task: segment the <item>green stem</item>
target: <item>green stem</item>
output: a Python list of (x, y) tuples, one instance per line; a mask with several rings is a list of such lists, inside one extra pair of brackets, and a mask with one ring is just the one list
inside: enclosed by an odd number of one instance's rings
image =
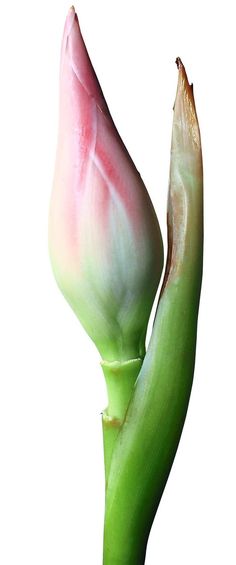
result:
[(101, 365), (104, 373), (107, 388), (108, 398), (108, 407), (106, 410), (107, 416), (120, 420), (124, 419), (129, 402), (133, 391), (134, 385), (142, 365), (143, 360), (140, 357), (135, 359), (131, 359), (123, 362), (110, 362), (102, 361)]
[(104, 452), (105, 474), (107, 484), (114, 444), (124, 421), (128, 405), (134, 389), (135, 382), (142, 366), (142, 358), (137, 358), (122, 362), (108, 362), (104, 361), (101, 363), (106, 382), (108, 397), (108, 407), (103, 413), (103, 430)]
[[(107, 494), (107, 488), (112, 457), (115, 445), (122, 428), (130, 401), (133, 394), (136, 380), (141, 369), (143, 360), (138, 358), (123, 362), (103, 362), (101, 363), (105, 378), (108, 396), (108, 408), (104, 410), (102, 422), (103, 426), (104, 454), (106, 489)], [(136, 537), (134, 537), (126, 540), (125, 545), (117, 551), (117, 545), (115, 545), (115, 537), (120, 524), (110, 523), (108, 530), (109, 543), (104, 541), (104, 546), (103, 565), (144, 565), (146, 550), (146, 545), (141, 536), (138, 541)], [(125, 524), (125, 516), (121, 521)], [(106, 508), (108, 502), (106, 494)]]
[[(125, 422), (116, 441), (111, 463), (106, 494), (106, 507), (104, 531), (104, 558), (103, 565), (135, 565), (144, 563), (146, 547), (151, 526), (168, 477), (177, 448), (185, 418), (192, 384), (195, 350), (197, 303), (195, 292), (188, 293), (185, 285), (179, 284), (176, 289), (171, 287), (164, 293), (159, 305), (155, 327), (151, 343), (138, 379)], [(187, 314), (186, 304), (191, 304), (191, 311)], [(179, 322), (182, 317), (183, 322), (181, 328)], [(170, 348), (171, 343), (175, 344), (175, 348)]]
[(112, 533), (116, 527), (116, 523), (111, 530), (110, 534), (110, 542), (108, 545), (106, 537), (104, 539), (104, 544), (103, 565), (144, 565), (145, 561), (146, 551), (146, 546), (147, 540), (143, 540), (143, 536), (139, 538), (136, 537), (131, 539), (127, 537), (124, 545), (118, 547), (113, 545), (116, 544), (116, 537), (112, 538)]

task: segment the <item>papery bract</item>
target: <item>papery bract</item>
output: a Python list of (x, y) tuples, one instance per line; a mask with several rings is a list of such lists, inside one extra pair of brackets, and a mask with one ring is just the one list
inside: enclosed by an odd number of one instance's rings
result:
[(62, 46), (60, 76), (60, 104), (59, 133), (54, 182), (50, 211), (49, 234), (50, 255), (57, 283), (86, 330), (95, 343), (104, 359), (121, 361), (144, 356), (146, 327), (162, 270), (163, 260), (162, 241), (158, 222), (150, 199), (142, 180), (131, 159), (114, 125), (83, 41), (75, 11), (71, 7), (66, 21)]

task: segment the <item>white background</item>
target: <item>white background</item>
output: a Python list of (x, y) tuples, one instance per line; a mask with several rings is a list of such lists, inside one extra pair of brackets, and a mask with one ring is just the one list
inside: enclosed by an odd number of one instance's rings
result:
[[(102, 561), (102, 540), (104, 497), (101, 420), (100, 413), (106, 404), (106, 395), (97, 352), (56, 287), (50, 268), (47, 249), (47, 222), (57, 131), (59, 51), (63, 25), (69, 6), (65, 0), (16, 1), (2, 3), (0, 13), (1, 100), (0, 109), (1, 160), (0, 169), (1, 205), (0, 209), (1, 327), (0, 428), (0, 565), (100, 565)], [(181, 56), (194, 87), (203, 145), (205, 177), (205, 264), (199, 324), (196, 370), (189, 412), (176, 459), (151, 533), (146, 560), (147, 565), (233, 565), (236, 561), (235, 539), (236, 475), (235, 453), (236, 421), (235, 319), (236, 313), (235, 239), (236, 85), (236, 46), (234, 2), (182, 1), (121, 0), (115, 3), (108, 0), (79, 0), (76, 5), (85, 41), (116, 124), (147, 186), (157, 211), (164, 238), (172, 113), (177, 77), (175, 58)]]

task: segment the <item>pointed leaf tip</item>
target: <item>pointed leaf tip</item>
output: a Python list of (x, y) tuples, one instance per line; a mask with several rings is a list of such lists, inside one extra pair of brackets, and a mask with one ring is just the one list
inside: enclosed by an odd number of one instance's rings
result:
[(198, 123), (193, 92), (193, 85), (189, 83), (186, 71), (181, 59), (178, 57), (176, 60), (177, 67), (179, 72), (177, 90), (174, 107), (173, 139), (176, 141), (175, 146), (184, 150), (186, 150), (186, 144), (193, 149), (200, 150), (201, 143)]
[(176, 61), (176, 64), (179, 71), (180, 69), (183, 65), (183, 64), (180, 57), (177, 57), (175, 63)]
[(189, 83), (185, 67), (180, 57), (177, 57), (176, 62), (177, 68), (179, 72), (179, 83), (178, 88), (181, 83), (182, 83), (182, 85), (188, 88), (192, 88), (192, 85)]

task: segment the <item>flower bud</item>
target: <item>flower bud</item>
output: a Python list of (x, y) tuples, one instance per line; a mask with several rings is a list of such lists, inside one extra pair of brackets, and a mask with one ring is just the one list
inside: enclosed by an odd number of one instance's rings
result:
[(67, 17), (62, 44), (60, 78), (60, 106), (58, 142), (53, 190), (51, 201), (49, 227), (49, 243), (51, 260), (56, 280), (62, 292), (103, 357), (107, 361), (123, 361), (144, 356), (146, 328), (163, 267), (163, 251), (161, 235), (157, 218), (145, 186), (128, 153), (115, 127), (91, 63), (81, 34), (77, 16), (72, 7)]

